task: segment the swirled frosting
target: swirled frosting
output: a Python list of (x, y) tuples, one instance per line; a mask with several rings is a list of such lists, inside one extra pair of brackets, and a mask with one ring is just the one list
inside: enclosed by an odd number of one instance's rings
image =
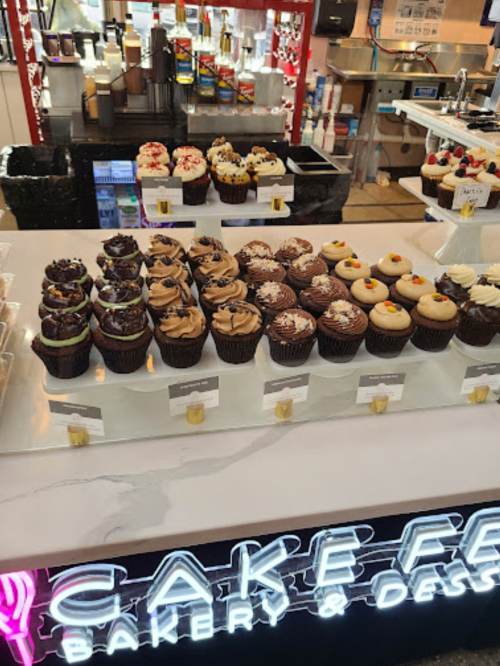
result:
[(389, 288), (383, 283), (375, 279), (363, 278), (355, 281), (351, 287), (351, 295), (358, 301), (365, 304), (372, 304), (386, 300), (389, 296)]
[(270, 246), (265, 242), (258, 240), (254, 240), (244, 245), (236, 255), (243, 263), (247, 263), (254, 258), (273, 259), (273, 252)]
[(483, 171), (478, 174), (476, 178), (477, 182), (485, 184), (490, 184), (497, 189), (500, 188), (500, 178), (494, 173), (490, 173), (486, 171)]
[(231, 143), (227, 142), (224, 136), (220, 137), (221, 138), (216, 138), (207, 152), (207, 157), (209, 161), (213, 163), (213, 160), (215, 156), (225, 152), (232, 151), (232, 147)]
[(326, 259), (334, 261), (340, 261), (347, 258), (352, 256), (353, 252), (352, 248), (344, 241), (335, 240), (331, 242), (326, 242), (322, 244), (322, 248), (321, 250), (322, 254)]
[(330, 304), (321, 319), (322, 323), (329, 329), (336, 332), (349, 335), (361, 335), (366, 331), (368, 324), (368, 319), (365, 313), (357, 306), (345, 300), (336, 300)]
[(219, 306), (213, 317), (212, 325), (215, 330), (225, 335), (232, 336), (239, 336), (246, 335), (257, 332), (262, 326), (262, 317), (257, 307), (244, 301), (233, 301)]
[(200, 272), (206, 277), (210, 278), (231, 277), (237, 277), (239, 274), (239, 268), (238, 263), (235, 257), (226, 252), (213, 252), (205, 255), (198, 264)]
[(458, 284), (466, 290), (477, 282), (477, 275), (474, 269), (464, 264), (456, 264), (451, 266), (447, 269), (446, 274), (454, 283)]
[(240, 155), (236, 153), (226, 153), (225, 157), (227, 161), (220, 161), (216, 166), (217, 176), (221, 178), (238, 178), (244, 176), (247, 172), (246, 167)]
[(192, 155), (203, 158), (203, 154), (202, 151), (192, 146), (183, 146), (174, 150), (172, 156), (174, 160), (178, 160), (185, 157)]
[(167, 256), (164, 256), (155, 260), (153, 266), (148, 270), (147, 277), (151, 280), (158, 281), (168, 277), (175, 278), (185, 282), (189, 276), (188, 268), (182, 262), (176, 259), (173, 259)]
[(314, 335), (316, 330), (316, 320), (312, 315), (301, 309), (296, 308), (283, 311), (275, 317), (270, 327), (271, 334), (286, 341), (294, 341), (307, 339)]
[(304, 254), (313, 252), (313, 246), (309, 241), (296, 237), (292, 237), (282, 242), (277, 253), (276, 257), (278, 261), (290, 262)]
[(500, 285), (500, 263), (496, 263), (498, 264), (494, 264), (485, 270), (484, 276), (489, 284)]
[(254, 164), (254, 171), (259, 176), (265, 176), (284, 175), (286, 172), (286, 168), (282, 160), (274, 153), (267, 153), (261, 160)]
[(484, 161), (492, 159), (492, 153), (488, 150), (483, 147), (474, 147), (466, 150), (466, 155), (473, 158), (475, 162), (480, 161)]
[(267, 153), (267, 150), (263, 147), (254, 146), (251, 151), (247, 156), (245, 160), (248, 169), (255, 170), (255, 166), (261, 162)]
[(148, 293), (148, 299), (149, 303), (153, 308), (161, 310), (174, 305), (189, 305), (193, 300), (191, 292), (187, 284), (179, 280), (172, 278), (167, 278), (162, 281), (153, 283), (152, 284)]
[(336, 275), (343, 279), (354, 281), (357, 279), (371, 276), (371, 269), (368, 263), (352, 257), (349, 257), (345, 260), (338, 261), (334, 269)]
[(285, 279), (286, 271), (283, 266), (276, 261), (271, 259), (267, 259), (253, 258), (247, 265), (247, 276), (250, 283), (261, 284), (268, 281), (281, 282)]
[(282, 310), (296, 307), (297, 302), (297, 298), (292, 288), (282, 283), (269, 281), (261, 285), (257, 291), (255, 301), (262, 309), (266, 309), (268, 307), (275, 310)]
[(465, 169), (465, 173), (466, 177), (470, 177), (475, 178), (479, 175), (484, 172), (484, 164), (482, 161), (480, 164), (474, 163), (474, 165), (470, 164), (460, 163), (452, 167), (452, 172), (456, 172), (459, 169)]
[(246, 285), (241, 279), (234, 280), (230, 278), (221, 278), (216, 280), (211, 280), (206, 286), (202, 288), (202, 293), (205, 299), (211, 303), (218, 305), (230, 301), (246, 301), (248, 290)]
[(168, 167), (160, 162), (156, 161), (151, 161), (146, 163), (139, 166), (136, 172), (136, 179), (141, 182), (144, 177), (167, 177), (170, 175), (170, 171)]
[(369, 314), (370, 321), (376, 326), (383, 329), (396, 331), (405, 329), (411, 326), (412, 322), (410, 315), (401, 305), (393, 303), (392, 301), (385, 301), (376, 304)]
[(181, 178), (181, 182), (190, 182), (202, 178), (206, 173), (206, 163), (204, 159), (200, 157), (190, 155), (179, 159), (173, 171), (173, 176)]
[(495, 308), (500, 308), (500, 290), (492, 285), (473, 285), (469, 292), (469, 300), (477, 304)]
[(397, 254), (391, 253), (379, 260), (377, 264), (378, 269), (386, 276), (400, 276), (404, 274), (411, 273), (413, 265), (409, 259)]
[(328, 273), (328, 268), (324, 261), (319, 257), (313, 254), (304, 254), (296, 259), (292, 262), (288, 271), (288, 276), (300, 282), (310, 282), (314, 276)]
[(450, 164), (442, 165), (438, 163), (430, 164), (426, 163), (421, 166), (421, 173), (426, 176), (432, 177), (433, 176), (443, 176), (451, 172), (452, 168)]
[(196, 306), (174, 306), (168, 308), (165, 313), (161, 318), (159, 326), (160, 330), (168, 337), (177, 339), (181, 338), (188, 339), (198, 338), (202, 335), (206, 328), (206, 320), (204, 316)]
[(446, 296), (436, 293), (428, 294), (421, 297), (417, 305), (417, 310), (422, 316), (435, 321), (448, 321), (454, 318), (457, 313), (457, 307), (455, 303)]
[(193, 238), (188, 254), (189, 258), (195, 262), (205, 255), (214, 251), (226, 251), (221, 241), (211, 237), (205, 236)]
[(312, 278), (311, 285), (301, 293), (300, 299), (309, 300), (318, 305), (326, 308), (333, 300), (347, 299), (349, 296), (349, 292), (347, 288), (341, 281), (334, 277), (325, 274), (321, 274)]
[(182, 244), (178, 240), (162, 234), (156, 234), (150, 238), (150, 245), (146, 254), (151, 257), (157, 258), (158, 257), (167, 256), (173, 259), (180, 259), (185, 255), (185, 250)]
[(427, 294), (432, 294), (436, 291), (434, 285), (428, 280), (421, 276), (410, 274), (404, 274), (395, 284), (396, 291), (402, 296), (410, 300), (417, 301), (423, 296)]

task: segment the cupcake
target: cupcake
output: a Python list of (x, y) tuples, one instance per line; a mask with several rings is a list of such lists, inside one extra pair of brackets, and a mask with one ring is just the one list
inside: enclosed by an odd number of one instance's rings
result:
[(41, 319), (55, 312), (70, 313), (78, 313), (90, 320), (93, 311), (92, 306), (88, 296), (80, 285), (74, 282), (53, 285), (50, 285), (43, 293), (42, 302), (39, 306), (39, 316)]
[(41, 359), (50, 375), (60, 379), (69, 379), (77, 377), (86, 372), (89, 367), (89, 357), (92, 345), (92, 336), (87, 318), (78, 313), (70, 313), (54, 312), (43, 319), (41, 323), (41, 332), (32, 340), (32, 348), (36, 355)]
[(393, 358), (399, 356), (406, 344), (411, 338), (414, 332), (415, 328), (409, 313), (399, 304), (386, 300), (375, 305), (369, 314), (369, 321), (366, 342), (366, 348), (369, 353), (384, 358)]
[(227, 251), (222, 243), (222, 242), (214, 238), (206, 236), (202, 236), (193, 238), (191, 245), (188, 251), (187, 256), (192, 273), (193, 272), (201, 259), (208, 253), (218, 251)]
[(371, 267), (372, 277), (383, 282), (389, 286), (395, 283), (402, 275), (411, 273), (413, 267), (412, 263), (409, 259), (398, 254), (391, 253), (379, 260), (377, 264)]
[(255, 169), (256, 165), (260, 163), (264, 158), (268, 152), (266, 148), (257, 146), (254, 146), (251, 150), (251, 152), (246, 156), (245, 161), (248, 173), (251, 179), (251, 189), (254, 190), (256, 189), (256, 183), (254, 177), (256, 173)]
[(445, 175), (442, 181), (438, 186), (438, 205), (443, 208), (451, 210), (452, 209), (456, 188), (466, 185), (470, 185), (475, 182), (475, 178), (466, 176), (466, 169), (462, 167), (453, 172)]
[(351, 256), (346, 259), (338, 262), (331, 274), (340, 279), (349, 289), (355, 281), (362, 278), (371, 278), (371, 269), (369, 264)]
[(213, 279), (201, 287), (200, 298), (200, 305), (209, 323), (212, 321), (213, 314), (216, 312), (219, 306), (227, 302), (236, 301), (246, 301), (248, 290), (246, 285), (242, 280), (231, 278), (223, 277), (218, 279)]
[(358, 258), (353, 252), (352, 248), (344, 241), (333, 240), (335, 241), (323, 243), (321, 251), (318, 256), (324, 261), (330, 270), (333, 270), (338, 263), (343, 260), (347, 260), (350, 256), (354, 259)]
[(316, 321), (311, 314), (299, 308), (286, 310), (275, 317), (269, 326), (267, 330), (271, 358), (278, 364), (290, 367), (302, 365), (308, 360), (316, 340)]
[(182, 158), (189, 157), (193, 157), (203, 158), (203, 154), (202, 151), (195, 147), (191, 146), (183, 146), (176, 148), (173, 152), (172, 157), (175, 162)]
[(242, 275), (246, 273), (248, 263), (254, 258), (263, 259), (273, 259), (273, 252), (270, 246), (265, 242), (258, 240), (254, 240), (244, 245), (235, 255)]
[(200, 205), (205, 203), (210, 182), (210, 177), (207, 171), (206, 161), (202, 158), (194, 156), (180, 158), (177, 162), (172, 175), (181, 179), (183, 191), (183, 205)]
[(152, 162), (158, 162), (164, 165), (168, 165), (170, 161), (170, 156), (167, 149), (163, 144), (156, 142), (149, 142), (142, 145), (139, 149), (139, 153), (136, 158), (136, 161), (139, 166)]
[(474, 269), (464, 264), (456, 264), (449, 267), (443, 275), (435, 281), (435, 285), (437, 292), (447, 296), (456, 303), (468, 300), (469, 294), (469, 289), (476, 284), (478, 278)]
[(194, 278), (198, 286), (206, 284), (211, 280), (224, 277), (235, 278), (239, 276), (239, 269), (237, 260), (234, 256), (226, 252), (217, 251), (206, 254), (199, 263), (194, 272)]
[(164, 363), (171, 367), (178, 368), (187, 368), (196, 365), (201, 359), (204, 344), (208, 336), (207, 323), (203, 314), (194, 306), (174, 306), (167, 309), (154, 330), (154, 336), (160, 350)]
[(363, 278), (355, 281), (350, 289), (351, 295), (350, 300), (359, 307), (367, 314), (377, 303), (385, 301), (389, 298), (389, 289), (384, 283), (372, 278)]
[(254, 171), (253, 181), (257, 189), (258, 186), (259, 176), (271, 176), (284, 175), (286, 172), (286, 167), (282, 160), (274, 153), (267, 153), (262, 157), (263, 158), (253, 163)]
[(486, 170), (479, 173), (476, 178), (478, 183), (491, 185), (491, 189), (488, 201), (485, 207), (487, 209), (495, 209), (500, 201), (500, 170), (495, 162), (491, 162)]
[(482, 347), (490, 344), (494, 337), (500, 330), (500, 291), (494, 285), (475, 285), (470, 288), (468, 300), (459, 303), (459, 312), (461, 319), (456, 335), (462, 342), (474, 346)]
[(307, 289), (311, 284), (313, 277), (324, 274), (328, 274), (328, 268), (324, 261), (318, 256), (311, 254), (305, 254), (294, 260), (291, 264), (286, 275), (287, 282), (294, 290), (298, 294), (302, 289)]
[(389, 291), (390, 299), (400, 304), (409, 312), (416, 306), (422, 296), (435, 293), (435, 288), (432, 282), (428, 280), (424, 277), (413, 274), (405, 274), (397, 282), (390, 286)]
[(119, 233), (103, 241), (103, 252), (98, 255), (97, 260), (98, 265), (102, 267), (105, 261), (110, 260), (124, 260), (136, 262), (139, 266), (142, 264), (143, 258), (136, 240), (132, 235), (124, 235)]
[(112, 283), (105, 286), (99, 291), (97, 298), (93, 305), (96, 317), (100, 320), (104, 313), (109, 310), (115, 308), (127, 308), (131, 307), (143, 310), (146, 310), (146, 304), (142, 296), (142, 289), (136, 283), (129, 281), (124, 281), (117, 283)]
[(168, 256), (164, 256), (155, 260), (153, 265), (148, 270), (146, 278), (146, 283), (148, 287), (154, 282), (160, 281), (168, 277), (171, 277), (185, 282), (189, 285), (193, 284), (193, 279), (186, 265), (177, 259), (172, 259)]
[(225, 157), (227, 161), (219, 162), (216, 167), (216, 175), (217, 187), (220, 197), (221, 202), (228, 204), (241, 204), (245, 202), (250, 185), (250, 177), (247, 172), (245, 164), (238, 153), (226, 153)]
[(368, 317), (359, 307), (345, 300), (338, 300), (331, 303), (323, 314), (317, 321), (318, 350), (320, 355), (328, 361), (339, 363), (344, 363), (353, 359), (366, 335), (368, 324)]
[(436, 293), (423, 295), (411, 312), (411, 318), (416, 327), (411, 341), (415, 346), (425, 351), (434, 352), (443, 351), (448, 345), (458, 328), (460, 320), (456, 304), (446, 296)]
[(291, 287), (283, 283), (268, 281), (259, 286), (256, 292), (254, 303), (262, 313), (264, 320), (266, 326), (279, 314), (285, 310), (297, 308), (297, 296)]
[(247, 272), (244, 279), (247, 284), (253, 292), (252, 297), (255, 295), (255, 290), (266, 282), (284, 282), (286, 275), (286, 270), (281, 264), (274, 260), (270, 259), (265, 259), (253, 258), (247, 265)]
[(483, 275), (479, 276), (478, 284), (483, 285), (492, 285), (500, 289), (500, 264), (496, 263), (487, 268)]
[(421, 168), (422, 193), (426, 196), (433, 197), (438, 197), (438, 192), (437, 187), (442, 181), (444, 176), (451, 172), (452, 168), (448, 159), (445, 155), (441, 158), (434, 154), (430, 154)]
[(275, 260), (279, 262), (287, 269), (288, 269), (292, 261), (304, 254), (309, 254), (313, 252), (313, 245), (308, 241), (297, 237), (293, 237), (282, 242), (278, 251), (275, 256)]
[(474, 147), (467, 150), (466, 153), (467, 157), (471, 158), (477, 162), (485, 162), (491, 160), (492, 156), (491, 152), (483, 147)]
[(167, 278), (163, 280), (164, 281), (152, 283), (148, 294), (147, 308), (155, 324), (159, 322), (160, 319), (170, 306), (189, 306), (196, 305), (196, 301), (191, 292), (187, 284), (179, 280), (172, 278)]
[(187, 259), (185, 250), (182, 244), (178, 240), (162, 234), (156, 234), (150, 238), (150, 245), (148, 249), (144, 254), (144, 261), (147, 267), (151, 267), (154, 263), (155, 260), (166, 256), (170, 258), (185, 262)]
[(258, 309), (252, 304), (242, 301), (232, 301), (219, 306), (213, 317), (211, 325), (211, 331), (219, 357), (226, 363), (237, 364), (248, 362), (254, 358), (258, 344), (263, 334), (263, 328), (262, 317)]
[(231, 143), (227, 142), (224, 136), (223, 136), (214, 140), (211, 147), (207, 151), (207, 159), (210, 164), (213, 164), (215, 157), (220, 155), (226, 152), (233, 151)]
[(100, 276), (96, 278), (95, 285), (99, 292), (108, 284), (116, 282), (122, 282), (127, 280), (137, 283), (141, 289), (145, 281), (140, 275), (140, 265), (132, 260), (106, 260), (101, 267), (102, 272)]
[(45, 277), (41, 286), (45, 290), (52, 284), (57, 284), (74, 282), (82, 286), (83, 289), (89, 296), (93, 286), (93, 280), (88, 274), (86, 266), (78, 259), (63, 259), (54, 261), (45, 268)]
[(94, 332), (94, 341), (96, 346), (103, 358), (104, 363), (109, 370), (116, 373), (123, 374), (135, 372), (145, 364), (147, 351), (152, 339), (153, 335), (148, 323), (146, 311), (136, 308), (113, 308), (106, 311), (101, 318), (99, 325)]
[(448, 159), (449, 163), (452, 168), (457, 165), (464, 156), (464, 150), (462, 146), (459, 146), (454, 149), (452, 153), (448, 150), (443, 150), (436, 153), (436, 157), (439, 161), (444, 157)]
[(316, 317), (321, 316), (333, 301), (341, 300), (345, 300), (349, 298), (349, 290), (341, 281), (336, 278), (326, 274), (316, 276), (312, 278), (311, 284), (308, 288), (300, 292), (299, 297), (299, 301), (300, 307), (309, 312)]
[(139, 186), (141, 183), (143, 178), (148, 177), (170, 177), (170, 170), (168, 166), (157, 161), (150, 161), (146, 163), (139, 166), (136, 172), (136, 182)]
[(467, 177), (475, 178), (481, 173), (485, 171), (485, 162), (476, 162), (471, 158), (464, 156), (459, 163), (459, 164), (452, 167), (452, 172), (455, 172), (459, 169), (464, 169)]
[(218, 192), (219, 185), (218, 181), (216, 177), (217, 173), (217, 165), (223, 162), (229, 162), (232, 157), (233, 151), (232, 149), (230, 150), (225, 150), (215, 154), (212, 159), (211, 165), (209, 171), (211, 179), (214, 185), (214, 187)]

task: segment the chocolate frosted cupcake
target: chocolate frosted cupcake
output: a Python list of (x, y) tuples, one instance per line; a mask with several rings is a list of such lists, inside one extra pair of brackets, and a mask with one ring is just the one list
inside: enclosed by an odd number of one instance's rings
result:
[(411, 313), (412, 320), (416, 327), (412, 342), (415, 346), (425, 351), (433, 352), (442, 351), (446, 348), (453, 337), (460, 323), (460, 316), (457, 312), (457, 305), (446, 296), (436, 293), (423, 295)]
[(116, 259), (133, 261), (141, 265), (143, 258), (138, 246), (137, 242), (132, 235), (124, 235), (119, 233), (103, 241), (103, 252), (98, 255), (97, 260), (98, 265), (102, 267), (106, 260), (116, 260)]
[(289, 309), (277, 315), (268, 327), (267, 333), (269, 341), (271, 358), (278, 364), (290, 367), (302, 365), (308, 360), (316, 340), (316, 321), (312, 315), (300, 309)]
[(222, 278), (211, 280), (201, 288), (200, 299), (200, 304), (209, 324), (212, 320), (213, 314), (216, 312), (219, 306), (227, 302), (238, 301), (246, 301), (248, 291), (246, 285), (241, 279), (227, 278)]
[(146, 278), (146, 283), (148, 287), (154, 282), (157, 282), (168, 277), (171, 277), (185, 282), (189, 285), (193, 284), (193, 279), (186, 265), (179, 260), (170, 258), (166, 255), (155, 260), (153, 265), (148, 270)]
[(362, 278), (371, 278), (371, 269), (368, 263), (351, 256), (346, 259), (339, 261), (336, 265), (334, 270), (330, 273), (342, 281), (349, 289), (355, 281)]
[(125, 281), (117, 283), (112, 283), (103, 287), (99, 293), (96, 300), (93, 305), (96, 317), (100, 320), (104, 313), (109, 310), (115, 308), (123, 308), (132, 307), (144, 310), (146, 309), (146, 304), (142, 296), (142, 289), (136, 283), (129, 281)]
[(36, 355), (41, 359), (50, 375), (60, 379), (68, 379), (77, 377), (86, 372), (89, 367), (89, 357), (92, 345), (92, 336), (87, 318), (77, 313), (66, 313), (56, 312), (42, 319), (41, 326), (41, 332), (32, 340), (32, 348)]
[(295, 293), (291, 287), (283, 283), (269, 281), (262, 284), (257, 290), (254, 302), (263, 315), (265, 325), (270, 324), (275, 317), (285, 310), (297, 308), (297, 298)]
[(152, 284), (148, 293), (148, 300), (147, 307), (155, 325), (160, 319), (170, 306), (189, 306), (196, 305), (196, 301), (191, 292), (187, 284), (179, 280), (172, 278), (167, 278), (160, 282), (156, 282)]
[(492, 285), (500, 289), (500, 264), (498, 263), (492, 265), (485, 270), (484, 274), (480, 276), (478, 280), (478, 284), (483, 285)]
[(360, 308), (346, 300), (338, 300), (331, 303), (325, 312), (317, 321), (318, 350), (320, 355), (328, 361), (339, 363), (344, 363), (353, 359), (365, 337), (368, 325), (368, 317)]
[(309, 254), (313, 252), (313, 245), (308, 241), (297, 237), (293, 237), (283, 241), (275, 256), (275, 260), (282, 264), (287, 270), (293, 261), (304, 254)]
[(74, 282), (51, 285), (43, 292), (42, 301), (39, 307), (39, 316), (41, 319), (55, 312), (70, 313), (78, 313), (88, 319), (92, 316), (92, 305), (87, 294), (79, 284)]
[(241, 275), (245, 275), (248, 263), (253, 259), (257, 258), (260, 259), (266, 259), (273, 260), (273, 253), (271, 247), (265, 242), (259, 240), (255, 240), (245, 244), (235, 256), (239, 265)]
[(409, 313), (416, 306), (422, 296), (435, 293), (435, 288), (432, 282), (421, 276), (413, 274), (408, 274), (402, 276), (395, 284), (391, 285), (389, 290), (391, 300), (402, 305)]
[(387, 301), (376, 304), (369, 314), (369, 322), (366, 340), (366, 348), (369, 353), (384, 358), (394, 358), (400, 355), (408, 341), (410, 340), (415, 330), (415, 326), (409, 314), (402, 306), (391, 301)]
[(326, 242), (322, 244), (322, 248), (318, 256), (325, 262), (330, 270), (334, 269), (338, 262), (348, 259), (350, 257), (356, 259), (357, 255), (353, 253), (352, 248), (344, 241), (335, 240), (331, 242)]
[(375, 304), (387, 300), (389, 296), (389, 289), (384, 283), (372, 278), (357, 279), (353, 284), (350, 291), (351, 295), (350, 300), (368, 314)]
[(194, 272), (194, 278), (198, 286), (206, 284), (211, 280), (224, 277), (235, 278), (239, 276), (239, 270), (238, 263), (235, 257), (226, 252), (213, 252), (205, 255), (199, 263)]
[(443, 275), (435, 281), (436, 290), (440, 293), (447, 296), (457, 304), (464, 301), (468, 300), (469, 296), (469, 290), (478, 280), (476, 273), (474, 269), (464, 264), (456, 264), (449, 267)]
[(188, 251), (187, 256), (192, 273), (193, 272), (202, 258), (208, 253), (218, 251), (227, 251), (222, 243), (222, 242), (214, 238), (206, 236), (202, 236), (193, 238), (191, 245)]
[(371, 267), (372, 277), (383, 282), (389, 286), (395, 283), (402, 275), (411, 273), (413, 266), (411, 261), (407, 258), (397, 254), (391, 253), (379, 260), (377, 264)]
[(294, 290), (298, 294), (301, 290), (306, 289), (311, 285), (313, 277), (328, 273), (328, 268), (324, 261), (318, 256), (311, 254), (304, 254), (292, 262), (287, 272), (286, 278), (287, 282)]
[(459, 304), (459, 312), (461, 319), (456, 335), (463, 342), (470, 345), (481, 347), (489, 345), (496, 334), (500, 332), (500, 291), (492, 285), (474, 285), (469, 292), (469, 299)]
[(128, 260), (106, 260), (102, 265), (102, 274), (96, 280), (95, 285), (100, 292), (106, 284), (123, 282), (128, 280), (136, 283), (142, 288), (144, 280), (140, 275), (140, 265), (134, 261)]
[(70, 282), (77, 282), (89, 296), (93, 286), (93, 280), (88, 274), (86, 266), (78, 259), (62, 259), (57, 261), (54, 261), (45, 268), (45, 277), (41, 286), (45, 290), (52, 284), (66, 284)]
[(248, 285), (255, 292), (251, 295), (253, 297), (257, 288), (266, 282), (283, 282), (286, 276), (286, 271), (284, 267), (276, 261), (271, 259), (252, 259), (247, 265), (247, 273), (245, 276), (245, 280)]
[(150, 238), (150, 245), (144, 256), (145, 263), (148, 268), (152, 266), (156, 260), (165, 257), (185, 262), (187, 259), (185, 250), (183, 246), (178, 240), (162, 234), (156, 234)]
[(221, 202), (228, 204), (243, 204), (246, 200), (248, 191), (250, 187), (250, 179), (244, 162), (238, 153), (225, 153), (225, 160), (218, 163), (216, 167), (216, 172), (215, 179), (217, 183), (217, 189), (219, 193)]
[(183, 191), (183, 205), (201, 205), (205, 203), (210, 182), (210, 177), (207, 171), (207, 164), (204, 158), (195, 156), (190, 156), (179, 159), (177, 162), (172, 175), (181, 179)]
[(305, 310), (317, 317), (321, 316), (332, 302), (338, 300), (344, 300), (349, 298), (349, 292), (346, 286), (338, 279), (326, 274), (313, 277), (310, 287), (300, 292), (299, 297), (300, 306)]
[(147, 352), (153, 336), (152, 332), (149, 326), (146, 311), (135, 308), (116, 308), (108, 310), (101, 318), (100, 323), (94, 333), (94, 342), (100, 353), (107, 368), (113, 372), (123, 374), (134, 372), (139, 369), (145, 364)]
[(255, 306), (243, 301), (233, 301), (219, 306), (213, 317), (211, 325), (211, 331), (219, 357), (226, 363), (237, 364), (248, 362), (254, 358), (258, 344), (263, 334), (263, 328), (262, 317), (259, 311)]
[(168, 309), (154, 329), (154, 335), (160, 350), (164, 363), (175, 368), (186, 368), (194, 366), (200, 361), (204, 345), (208, 335), (207, 323), (202, 313), (194, 306), (174, 306)]

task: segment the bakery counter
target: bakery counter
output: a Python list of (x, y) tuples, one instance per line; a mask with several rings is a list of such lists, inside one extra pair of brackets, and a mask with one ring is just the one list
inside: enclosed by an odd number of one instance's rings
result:
[[(280, 425), (272, 420), (261, 427), (250, 427), (254, 421), (237, 420), (238, 410), (244, 413), (247, 388), (258, 374), (251, 368), (233, 378), (232, 413), (227, 423), (203, 430), (192, 425), (189, 436), (177, 436), (174, 431), (156, 431), (152, 426), (169, 407), (165, 392), (117, 394), (116, 414), (120, 414), (120, 400), (126, 401), (128, 413), (122, 420), (119, 433), (114, 444), (70, 448), (50, 422), (48, 396), (43, 389), (43, 366), (31, 351), (29, 343), (40, 327), (37, 312), (43, 267), (53, 259), (77, 255), (97, 274), (94, 261), (109, 231), (51, 231), (43, 232), (4, 232), (0, 239), (13, 245), (4, 270), (17, 274), (8, 299), (22, 303), (12, 344), (23, 329), (26, 340), (18, 345), (0, 424), (0, 525), (4, 538), (0, 547), (0, 572), (29, 568), (39, 568), (180, 547), (407, 512), (500, 499), (498, 472), (500, 452), (496, 444), (500, 418), (497, 402), (457, 407), (338, 419), (319, 419)], [(276, 248), (283, 239), (293, 235), (309, 239), (317, 252), (322, 242), (340, 236), (370, 262), (393, 250), (411, 258), (415, 266), (428, 266), (435, 263), (431, 257), (452, 231), (451, 223), (223, 229), (224, 243), (232, 253), (256, 237)], [(62, 400), (99, 406), (110, 403), (105, 386), (91, 393), (62, 395)], [(489, 227), (484, 234), (484, 257), (490, 263), (500, 256), (500, 238)], [(335, 380), (335, 394), (324, 393), (322, 403), (341, 402), (345, 378), (341, 373)], [(133, 230), (141, 248), (147, 248), (150, 230)], [(171, 234), (187, 245), (193, 232), (189, 230), (173, 230)], [(303, 402), (303, 419), (315, 419)], [(442, 380), (436, 370), (436, 387)]]

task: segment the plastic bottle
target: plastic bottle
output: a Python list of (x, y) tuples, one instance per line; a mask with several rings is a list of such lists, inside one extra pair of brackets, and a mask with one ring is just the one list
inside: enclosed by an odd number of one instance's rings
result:
[(194, 80), (193, 66), (192, 61), (192, 37), (186, 22), (186, 12), (184, 0), (180, 0), (176, 7), (176, 24), (170, 36), (174, 40), (176, 47), (176, 66), (177, 70), (176, 79), (178, 83), (186, 85), (192, 84)]
[(327, 113), (330, 109), (330, 99), (332, 95), (333, 89), (333, 85), (331, 81), (327, 81), (324, 87), (321, 108), (322, 113)]
[(211, 27), (208, 13), (206, 11), (203, 30), (203, 35), (198, 56), (199, 60), (198, 67), (198, 95), (204, 99), (211, 98), (215, 98), (216, 92), (216, 84), (214, 71), (215, 69), (215, 46), (211, 34)]
[(332, 114), (328, 123), (327, 129), (324, 136), (324, 140), (323, 147), (326, 152), (332, 154), (334, 150), (336, 134), (335, 133), (335, 122), (334, 117)]
[(153, 24), (151, 28), (150, 49), (152, 54), (151, 59), (151, 64), (152, 70), (151, 75), (153, 83), (165, 83), (167, 80), (167, 57), (164, 49), (167, 42), (166, 31), (160, 21), (160, 14), (158, 5), (155, 6), (153, 17)]
[(312, 143), (320, 148), (324, 147), (323, 146), (325, 135), (324, 123), (322, 118), (320, 118), (314, 131)]
[(306, 123), (304, 131), (303, 129), (302, 138), (302, 145), (309, 145), (312, 143), (313, 139), (314, 132), (313, 129), (313, 121), (311, 120), (307, 120)]
[(89, 118), (94, 119), (98, 119), (98, 107), (94, 71), (97, 66), (97, 62), (95, 58), (93, 44), (92, 40), (86, 39), (84, 42), (84, 54), (85, 56), (82, 64), (84, 76), (84, 83), (86, 99), (86, 104)]
[(108, 67), (101, 65), (96, 68), (94, 73), (97, 93), (98, 113), (98, 121), (100, 126), (104, 128), (112, 128), (114, 125), (114, 105), (111, 90), (111, 75)]
[[(223, 42), (223, 52), (221, 58), (217, 61), (219, 78), (218, 81), (218, 101), (222, 104), (234, 104), (234, 99), (235, 73), (235, 63), (232, 55), (231, 34), (226, 32)], [(231, 84), (233, 88), (228, 85)]]
[(374, 150), (369, 160), (367, 172), (367, 182), (375, 182), (377, 173), (379, 166), (381, 155), (381, 146), (377, 145)]
[(142, 56), (142, 50), (141, 37), (128, 22), (126, 25), (126, 33), (123, 42), (125, 55), (126, 69), (130, 71), (125, 72), (125, 79), (127, 90), (129, 94), (143, 94), (143, 77), (142, 68), (140, 64)]
[(252, 47), (248, 46), (243, 46), (241, 56), (241, 71), (238, 77), (237, 91), (238, 89), (237, 102), (238, 105), (248, 105), (253, 104), (255, 95), (255, 77), (251, 70), (251, 59)]
[(116, 34), (113, 32), (108, 32), (108, 43), (104, 50), (104, 60), (107, 67), (109, 68), (112, 82), (111, 85), (112, 94), (115, 107), (123, 107), (126, 103), (125, 81), (124, 81), (122, 65), (122, 53), (116, 43)]

